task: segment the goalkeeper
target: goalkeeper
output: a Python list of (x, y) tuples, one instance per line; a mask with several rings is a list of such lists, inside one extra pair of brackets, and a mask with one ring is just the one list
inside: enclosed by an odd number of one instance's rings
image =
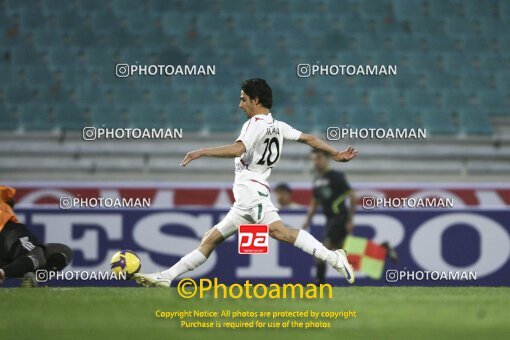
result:
[(52, 271), (56, 271), (61, 270), (69, 264), (72, 256), (72, 251), (67, 245), (55, 243), (43, 244), (33, 235), (26, 225), (19, 222), (13, 210), (15, 202), (14, 197), (15, 193), (15, 189), (7, 186), (0, 186), (0, 284), (7, 278), (23, 277), (28, 274), (25, 278), (31, 281), (30, 285), (35, 285), (34, 275), (29, 275), (39, 269), (44, 269)]

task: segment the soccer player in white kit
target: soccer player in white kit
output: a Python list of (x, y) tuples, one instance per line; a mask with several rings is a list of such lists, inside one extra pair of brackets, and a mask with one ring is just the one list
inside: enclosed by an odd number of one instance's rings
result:
[(302, 133), (284, 122), (274, 119), (269, 111), (272, 105), (272, 90), (263, 78), (243, 81), (239, 106), (249, 119), (244, 125), (238, 138), (233, 144), (220, 147), (198, 149), (187, 153), (181, 164), (184, 167), (192, 161), (202, 157), (235, 158), (235, 179), (233, 190), (235, 201), (230, 211), (221, 222), (205, 233), (198, 248), (183, 257), (172, 267), (162, 272), (149, 274), (136, 274), (132, 277), (141, 285), (153, 287), (170, 287), (172, 280), (204, 263), (218, 244), (235, 233), (241, 224), (264, 224), (269, 226), (269, 237), (292, 244), (309, 254), (329, 264), (343, 275), (350, 284), (354, 283), (354, 272), (346, 257), (346, 253), (341, 249), (334, 251), (329, 250), (305, 230), (297, 230), (286, 227), (281, 220), (270, 198), (270, 190), (267, 180), (273, 168), (277, 165), (283, 149), (284, 140), (298, 141), (325, 152), (334, 160), (340, 162), (346, 162), (357, 156), (357, 151), (350, 147), (343, 151), (339, 151), (313, 135)]

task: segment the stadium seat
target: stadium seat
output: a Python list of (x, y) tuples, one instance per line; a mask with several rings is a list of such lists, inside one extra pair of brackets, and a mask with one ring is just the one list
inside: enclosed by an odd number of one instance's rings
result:
[(399, 107), (394, 107), (392, 108), (383, 109), (382, 114), (385, 118), (388, 128), (396, 128), (405, 129), (403, 128), (411, 129), (415, 129), (420, 128), (418, 118), (413, 108), (403, 109)]
[(489, 117), (485, 110), (488, 109), (480, 107), (478, 108), (468, 108), (459, 110), (459, 119), (460, 127), (461, 131), (469, 135), (490, 135), (492, 132), (492, 127), (489, 120)]
[[(120, 48), (132, 46), (136, 43), (136, 37), (132, 34), (126, 29), (122, 27), (113, 27), (108, 30), (101, 33), (104, 38), (105, 44), (114, 48)], [(85, 33), (90, 35), (90, 32)], [(95, 36), (94, 39), (98, 39)], [(96, 43), (97, 46), (97, 40)]]
[(5, 88), (5, 101), (8, 103), (15, 104), (20, 103), (24, 103), (28, 100), (33, 97), (33, 90), (27, 87), (23, 86), (17, 86), (11, 85)]
[(370, 104), (374, 110), (387, 109), (391, 109), (395, 108), (399, 106), (399, 97), (398, 93), (395, 89), (389, 88), (382, 88), (378, 89), (374, 89), (369, 92), (368, 100)]
[(505, 1), (501, 1), (497, 3), (498, 8), (498, 12), (500, 15), (502, 17), (509, 21), (510, 17), (510, 3), (509, 3)]
[(47, 22), (48, 18), (37, 8), (28, 8), (21, 11), (21, 25), (29, 31), (33, 31), (45, 28), (49, 26)]
[(325, 101), (325, 95), (323, 92), (315, 90), (311, 91), (306, 89), (298, 95), (298, 103), (305, 107), (312, 107), (316, 105), (321, 105), (326, 102)]
[(469, 106), (469, 97), (464, 93), (460, 91), (456, 91), (449, 89), (451, 90), (443, 91), (440, 97), (440, 102), (442, 103), (442, 107), (446, 108), (453, 109), (461, 107), (465, 107)]
[(370, 28), (369, 21), (359, 16), (351, 15), (353, 16), (341, 16), (334, 19), (339, 25), (342, 32), (349, 35), (358, 34), (368, 34), (373, 33)]
[(233, 134), (238, 133), (244, 121), (241, 120), (241, 115), (237, 111), (235, 107), (229, 106), (232, 109), (228, 109), (223, 106), (209, 106), (199, 109), (203, 114), (203, 125), (206, 131), (213, 132), (229, 132)]
[(332, 18), (328, 15), (310, 13), (310, 14), (306, 16), (306, 23), (307, 31), (314, 31), (321, 32), (325, 33), (333, 30)]
[(163, 0), (148, 0), (148, 2), (149, 10), (155, 13), (163, 13), (172, 11), (174, 9), (175, 3), (171, 1)]
[[(99, 0), (89, 0), (85, 1), (79, 1), (77, 4), (78, 8), (84, 13), (90, 14), (96, 12), (104, 12), (109, 10), (109, 4), (106, 2)], [(124, 6), (129, 8), (132, 6)]]
[(436, 96), (432, 93), (420, 90), (409, 90), (404, 92), (404, 97), (407, 107), (426, 108), (433, 108), (436, 106), (437, 100)]
[(410, 21), (412, 33), (424, 34), (422, 33), (437, 35), (442, 33), (443, 27), (443, 21), (438, 19), (432, 18), (428, 18), (424, 16), (421, 16), (414, 18)]
[(86, 48), (91, 47), (95, 45), (99, 42), (99, 36), (85, 26), (81, 27), (71, 31), (69, 39), (70, 39), (73, 45)]
[(493, 82), (490, 76), (487, 76), (476, 73), (463, 73), (460, 78), (460, 84), (462, 88), (466, 91), (470, 91), (474, 92), (478, 90), (486, 89), (490, 89), (494, 87)]
[(312, 131), (312, 118), (308, 109), (298, 105), (294, 106), (290, 106), (290, 105), (274, 111), (272, 110), (275, 119), (281, 120), (289, 124), (295, 128), (301, 131)]
[[(324, 134), (329, 127), (341, 127), (345, 125), (345, 111), (342, 107), (338, 107), (331, 105), (323, 105), (325, 104), (305, 109), (301, 108), (295, 110), (294, 114), (289, 117), (288, 123), (297, 128), (308, 133), (314, 131), (319, 134)], [(310, 121), (311, 119), (311, 124), (305, 125), (305, 117)]]
[(63, 33), (59, 30), (47, 28), (41, 28), (31, 32), (32, 38), (35, 46), (43, 46), (50, 47), (51, 50), (56, 46), (63, 44)]
[(38, 92), (40, 93), (43, 103), (50, 105), (50, 106), (65, 102), (75, 101), (75, 91), (74, 87), (70, 86), (66, 83), (66, 84), (57, 82), (53, 86), (49, 87), (45, 85), (38, 86)]
[(160, 108), (156, 106), (143, 104), (145, 105), (132, 105), (128, 106), (127, 111), (127, 115), (129, 127), (136, 128), (162, 128), (164, 125), (162, 112)]
[(0, 106), (0, 131), (12, 131), (17, 129), (19, 125), (18, 118), (15, 112), (12, 108), (12, 107), (3, 104), (1, 105)]
[(40, 65), (36, 65), (29, 68), (27, 68), (25, 72), (26, 76), (28, 82), (32, 84), (39, 84), (46, 85), (51, 84), (53, 83), (55, 79), (54, 75), (50, 72), (46, 66)]
[(462, 13), (459, 1), (445, 0), (441, 1), (428, 1), (429, 11), (431, 17), (460, 17)]
[(145, 102), (145, 94), (143, 89), (126, 83), (127, 84), (120, 84), (113, 86), (111, 91), (112, 95), (112, 99), (116, 106), (123, 107), (125, 108), (133, 104), (141, 104)]
[(379, 16), (386, 17), (392, 16), (393, 12), (392, 11), (392, 6), (390, 1), (383, 0), (385, 1), (367, 2), (369, 1), (361, 1), (357, 3), (359, 12), (364, 16), (369, 17), (375, 17)]
[[(209, 2), (205, 2), (201, 0), (187, 0), (182, 3), (182, 6), (181, 10), (188, 13), (194, 14), (198, 12), (208, 12), (210, 11), (213, 4)], [(235, 5), (239, 5), (238, 3)]]
[[(175, 35), (182, 35), (191, 30), (192, 26), (191, 16), (183, 13), (169, 12), (171, 13), (164, 13), (162, 17), (163, 30), (166, 34)], [(219, 21), (223, 22), (223, 19), (215, 18), (218, 22)]]
[(373, 51), (379, 51), (384, 49), (384, 37), (376, 35), (364, 34), (360, 34), (358, 35), (354, 35), (354, 39), (356, 43), (357, 48), (361, 51), (365, 52), (366, 51), (370, 52)]
[(467, 52), (471, 52), (476, 53), (480, 51), (489, 51), (491, 50), (491, 46), (489, 43), (489, 41), (482, 37), (465, 36), (464, 38), (461, 38), (461, 42), (463, 50)]
[[(163, 117), (167, 127), (176, 128), (181, 128), (185, 131), (196, 132), (201, 131), (203, 126), (203, 114), (197, 106), (191, 105), (175, 105), (170, 106), (166, 106), (162, 107), (163, 113)], [(212, 122), (219, 125), (218, 121), (222, 120), (217, 117), (217, 114), (222, 112), (215, 111), (216, 115), (215, 117), (216, 123)]]
[(321, 8), (322, 4), (320, 1), (303, 1), (299, 0), (297, 1), (293, 1), (289, 3), (289, 7), (290, 12), (298, 14), (303, 14), (318, 13)]
[(84, 49), (85, 55), (86, 60), (88, 65), (93, 67), (107, 64), (112, 66), (112, 70), (114, 65), (118, 62), (124, 62), (124, 60), (118, 60), (117, 51), (110, 47), (102, 47), (100, 48), (95, 47)]
[(400, 55), (391, 49), (390, 51), (374, 51), (370, 53), (370, 58), (372, 58), (372, 62), (373, 64), (384, 65), (401, 65), (400, 60)]
[(73, 4), (73, 3), (67, 0), (46, 0), (42, 1), (43, 11), (48, 15), (59, 15), (62, 13), (72, 10)]
[(108, 95), (106, 89), (102, 86), (87, 85), (83, 85), (76, 88), (76, 101), (84, 105), (95, 105), (100, 104), (106, 105), (108, 102)]
[(115, 27), (119, 27), (119, 23), (117, 20), (113, 20), (115, 17), (112, 11), (96, 11), (91, 13), (90, 14), (90, 28), (98, 34), (102, 33), (107, 32)]
[(153, 104), (153, 105), (160, 106), (166, 106), (171, 105), (176, 102), (176, 96), (175, 91), (167, 87), (163, 86), (156, 86), (158, 87), (151, 88), (150, 91), (150, 97)]
[(413, 71), (417, 71), (424, 72), (428, 74), (434, 74), (440, 71), (440, 54), (431, 52), (427, 53), (419, 52), (410, 52), (405, 54), (403, 58), (405, 62), (399, 64), (399, 66), (406, 67)]
[(417, 17), (422, 15), (423, 11), (423, 0), (408, 0), (406, 1), (393, 1), (393, 3), (395, 14), (398, 19), (413, 19)]
[(85, 108), (76, 105), (71, 103), (62, 102), (52, 108), (56, 122), (56, 127), (61, 130), (68, 131), (81, 131), (84, 127), (92, 125), (91, 123), (87, 118), (85, 112)]
[(472, 18), (487, 17), (493, 15), (493, 2), (489, 1), (461, 1), (459, 2), (463, 7), (463, 11), (466, 16)]
[(468, 18), (462, 17), (447, 17), (445, 20), (445, 32), (448, 36), (453, 37), (463, 37), (467, 35), (472, 35), (476, 34), (476, 25), (475, 21)]
[(77, 49), (71, 47), (55, 46), (49, 50), (48, 57), (48, 61), (50, 65), (57, 67), (68, 65), (76, 64), (78, 59), (78, 53)]
[(127, 127), (126, 119), (125, 114), (122, 109), (110, 104), (110, 105), (99, 104), (97, 105), (90, 105), (90, 114), (93, 127), (112, 128), (122, 128)]
[(428, 85), (429, 89), (436, 90), (445, 90), (459, 88), (459, 82), (458, 77), (447, 72), (432, 72), (427, 76), (428, 81)]
[(391, 36), (392, 44), (394, 51), (418, 51), (423, 50), (424, 44), (424, 39), (419, 39), (414, 35), (406, 33), (399, 33)]
[(452, 115), (450, 111), (446, 110), (431, 109), (429, 110), (421, 111), (420, 113), (421, 119), (423, 123), (423, 127), (427, 129), (427, 132), (433, 135), (449, 135), (456, 134), (457, 130), (454, 125)]
[(20, 120), (20, 124), (23, 129), (27, 131), (42, 130), (52, 130), (55, 126), (55, 122), (51, 118), (50, 114), (49, 109), (46, 105), (34, 104), (26, 103), (16, 105), (16, 111), (18, 116)]
[(268, 17), (269, 19), (269, 28), (275, 32), (286, 32), (295, 31), (297, 24), (296, 18), (295, 16), (291, 16), (284, 14), (273, 14)]
[(68, 65), (62, 64), (62, 66), (54, 66), (50, 64), (50, 70), (55, 76), (55, 78), (60, 78), (63, 83), (67, 86), (75, 86), (80, 85), (85, 80), (83, 79), (87, 79), (89, 75), (87, 70), (83, 64), (78, 64)]
[(510, 106), (508, 102), (508, 98), (504, 98), (506, 97), (500, 93), (492, 91), (481, 91), (477, 93), (479, 105), (481, 107), (492, 116), (510, 116)]
[(0, 63), (0, 73), (2, 76), (2, 81), (6, 84), (15, 84), (16, 81), (20, 81), (21, 80), (20, 75), (19, 73), (22, 68), (14, 67), (6, 65), (4, 65)]
[(501, 72), (497, 74), (496, 75), (496, 85), (498, 89), (502, 95), (507, 95), (510, 91), (510, 74), (507, 70), (507, 72)]
[(26, 46), (22, 46), (15, 48), (11, 49), (13, 64), (20, 66), (30, 66), (34, 64), (41, 64), (41, 55), (39, 51), (33, 48)]
[(480, 30), (480, 34), (487, 39), (489, 39), (505, 35), (505, 32), (508, 26), (508, 20), (503, 18), (487, 17), (479, 17), (475, 20), (479, 23)]
[(129, 5), (126, 5), (126, 2), (121, 0), (112, 0), (111, 3), (112, 8), (114, 12), (118, 17), (127, 13), (132, 13), (134, 12), (141, 16), (145, 14), (145, 2), (143, 1), (138, 1), (129, 3)]
[(478, 70), (475, 69), (475, 59), (477, 58), (477, 54), (467, 54), (463, 52), (458, 52), (454, 52), (442, 53), (443, 67), (446, 70), (455, 70), (459, 72), (456, 72), (460, 74), (467, 73), (478, 73)]
[(353, 11), (352, 6), (352, 2), (348, 0), (337, 0), (335, 1), (328, 1), (327, 4), (327, 12), (332, 14), (334, 16), (344, 15), (347, 13), (352, 13)]
[(84, 18), (83, 14), (75, 9), (70, 8), (61, 12), (56, 18), (56, 28), (61, 31), (73, 33), (77, 30), (77, 24), (84, 23)]
[(370, 108), (352, 108), (347, 110), (347, 118), (349, 123), (352, 128), (380, 128), (385, 127), (384, 117), (375, 111)]
[(486, 72), (490, 74), (499, 73), (502, 69), (510, 69), (510, 55), (506, 55), (491, 53), (492, 54), (484, 53), (479, 54), (480, 65), (480, 69), (482, 72)]

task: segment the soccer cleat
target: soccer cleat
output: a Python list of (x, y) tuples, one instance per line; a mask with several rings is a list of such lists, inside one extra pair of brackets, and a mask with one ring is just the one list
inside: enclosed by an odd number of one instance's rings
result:
[(160, 272), (157, 273), (145, 274), (143, 274), (137, 273), (133, 275), (133, 278), (137, 283), (146, 287), (162, 287), (169, 288), (171, 284), (171, 280), (164, 278)]
[(335, 269), (346, 278), (347, 281), (351, 284), (353, 284), (355, 280), (354, 271), (352, 267), (349, 263), (347, 259), (347, 255), (345, 251), (341, 249), (337, 250), (333, 252), (338, 256), (336, 264), (332, 267)]
[(38, 282), (37, 281), (34, 273), (32, 272), (27, 272), (23, 277), (21, 281), (21, 288), (33, 288), (38, 286)]

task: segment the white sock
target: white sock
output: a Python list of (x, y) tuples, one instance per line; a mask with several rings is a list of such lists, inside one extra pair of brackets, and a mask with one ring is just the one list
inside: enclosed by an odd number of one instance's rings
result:
[(182, 259), (169, 269), (162, 272), (162, 276), (171, 280), (173, 280), (177, 277), (189, 271), (193, 270), (205, 262), (207, 259), (197, 248), (195, 250), (181, 258)]
[(294, 246), (301, 249), (305, 252), (323, 261), (325, 261), (329, 264), (332, 265), (336, 264), (337, 256), (335, 253), (328, 249), (321, 243), (309, 233), (303, 230), (300, 230), (296, 239)]

